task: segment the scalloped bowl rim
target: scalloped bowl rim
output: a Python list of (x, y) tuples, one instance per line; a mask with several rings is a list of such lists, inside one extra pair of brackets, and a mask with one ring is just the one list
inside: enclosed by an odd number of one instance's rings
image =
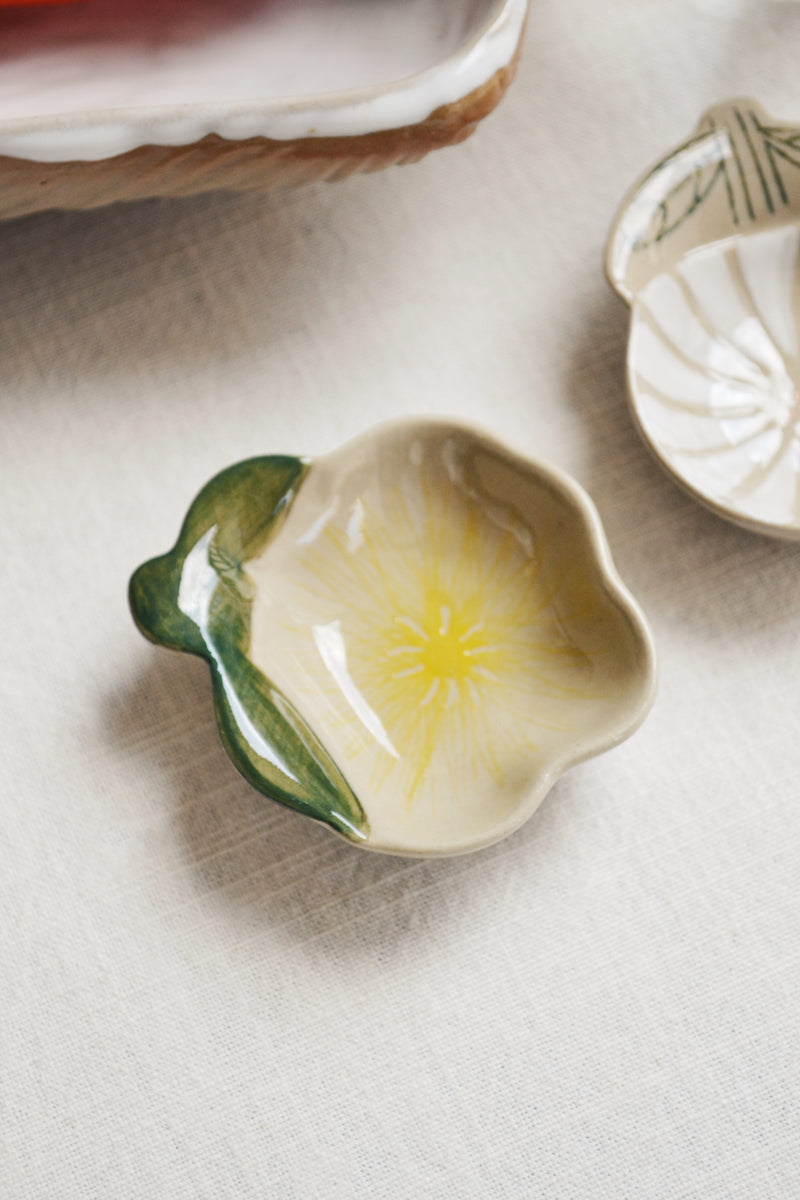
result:
[(510, 812), (507, 820), (497, 823), (486, 836), (455, 848), (419, 849), (364, 842), (361, 848), (391, 855), (425, 858), (452, 856), (475, 852), (500, 842), (520, 829), (533, 815), (560, 778), (574, 767), (604, 753), (627, 740), (643, 723), (655, 701), (658, 679), (658, 659), (652, 631), (641, 607), (619, 575), (599, 512), (589, 494), (573, 476), (553, 463), (535, 456), (522, 453), (478, 423), (425, 417), (401, 419), (380, 423), (327, 453), (308, 460), (311, 464), (334, 458), (344, 450), (356, 449), (378, 437), (395, 433), (405, 435), (416, 429), (422, 432), (450, 431), (473, 438), (475, 442), (499, 451), (538, 479), (549, 482), (560, 494), (560, 498), (578, 514), (588, 535), (594, 563), (598, 568), (601, 585), (610, 601), (626, 613), (635, 636), (639, 658), (639, 678), (643, 687), (637, 702), (629, 703), (626, 717), (620, 720), (611, 734), (584, 740), (580, 747), (552, 756), (547, 766), (537, 774), (536, 785), (527, 792), (526, 799)]
[[(452, 435), (469, 441), (477, 448), (498, 454), (517, 472), (552, 490), (554, 507), (572, 511), (587, 539), (581, 562), (593, 574), (598, 595), (619, 612), (628, 629), (627, 638), (631, 654), (624, 692), (615, 696), (608, 708), (608, 722), (602, 729), (577, 727), (575, 737), (558, 753), (550, 752), (542, 758), (529, 784), (513, 806), (496, 821), (488, 821), (481, 835), (461, 839), (447, 831), (447, 840), (418, 842), (368, 840), (355, 842), (359, 847), (377, 852), (416, 857), (441, 857), (476, 851), (501, 840), (522, 826), (532, 815), (556, 782), (568, 769), (621, 743), (639, 727), (653, 704), (657, 681), (657, 660), (652, 634), (642, 611), (617, 572), (598, 511), (583, 487), (565, 471), (540, 459), (519, 453), (488, 431), (473, 423), (435, 418), (412, 418), (380, 423), (325, 454), (299, 460), (308, 468), (332, 463), (335, 468), (347, 455), (352, 462), (362, 448), (372, 448), (385, 439)], [(332, 831), (352, 842), (351, 838), (334, 827)], [(242, 768), (226, 742), (235, 766)], [(457, 830), (456, 818), (451, 825)]]

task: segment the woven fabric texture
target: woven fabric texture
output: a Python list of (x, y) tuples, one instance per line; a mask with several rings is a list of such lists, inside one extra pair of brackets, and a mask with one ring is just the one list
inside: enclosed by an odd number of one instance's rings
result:
[[(796, 1200), (800, 1192), (800, 672), (800, 547), (746, 534), (703, 510), (662, 474), (632, 428), (623, 389), (627, 312), (601, 275), (605, 236), (626, 188), (718, 99), (753, 94), (775, 115), (799, 120), (800, 3), (714, 0), (534, 0), (516, 83), (471, 140), (410, 167), (281, 193), (142, 202), (85, 213), (47, 213), (0, 225), (0, 629), (0, 1196), (15, 1200)], [(321, 453), (382, 419), (421, 412), (463, 417), (575, 474), (597, 502), (620, 573), (649, 616), (660, 654), (660, 692), (650, 718), (628, 743), (569, 772), (521, 832), (467, 858), (428, 862), (368, 855), (256, 795), (236, 774), (217, 739), (205, 666), (146, 644), (128, 618), (126, 580), (139, 562), (170, 547), (191, 497), (220, 467), (257, 453)]]

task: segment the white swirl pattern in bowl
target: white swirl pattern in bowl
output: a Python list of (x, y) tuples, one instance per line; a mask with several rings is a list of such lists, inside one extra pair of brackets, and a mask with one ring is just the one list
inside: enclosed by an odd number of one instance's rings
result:
[(606, 272), (612, 286), (632, 308), (627, 360), (629, 397), (634, 418), (655, 456), (679, 484), (718, 514), (756, 532), (800, 540), (800, 127), (773, 119), (752, 99), (738, 99), (715, 106), (703, 116), (693, 136), (656, 164), (629, 192), (612, 227), (606, 254)]
[(800, 529), (800, 438), (798, 381), (798, 253), (800, 238), (796, 225), (754, 234), (690, 254), (667, 273), (655, 276), (639, 293), (633, 307), (629, 365), (630, 387), (634, 410), (643, 432), (663, 463), (691, 489), (744, 524), (784, 531), (794, 537)]

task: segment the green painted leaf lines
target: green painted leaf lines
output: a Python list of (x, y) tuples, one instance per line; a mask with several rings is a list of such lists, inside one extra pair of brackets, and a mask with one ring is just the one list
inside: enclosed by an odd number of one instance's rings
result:
[(639, 190), (651, 198), (652, 214), (649, 226), (641, 232), (633, 249), (641, 251), (656, 245), (677, 231), (698, 212), (713, 193), (723, 196), (731, 231), (757, 220), (778, 215), (790, 205), (793, 193), (797, 192), (796, 168), (800, 168), (800, 128), (775, 125), (752, 103), (734, 102), (713, 108), (702, 121), (698, 134), (656, 166)]

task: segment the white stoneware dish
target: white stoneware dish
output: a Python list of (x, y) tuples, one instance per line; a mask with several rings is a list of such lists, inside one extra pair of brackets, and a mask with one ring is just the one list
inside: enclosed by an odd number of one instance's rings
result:
[(506, 836), (531, 815), (562, 771), (626, 738), (644, 717), (654, 693), (654, 649), (644, 618), (615, 571), (597, 513), (578, 484), (553, 467), (521, 457), (473, 428), (432, 422), (407, 422), (378, 429), (318, 461), (276, 455), (242, 462), (213, 479), (193, 502), (173, 551), (141, 566), (131, 580), (130, 603), (138, 627), (155, 643), (202, 656), (210, 665), (219, 727), (225, 747), (242, 774), (266, 795), (324, 823), (359, 846), (391, 853), (430, 856), (469, 852)]
[(251, 188), (332, 178), (418, 159), (430, 150), (463, 139), (500, 99), (513, 74), (527, 11), (527, 0), (234, 0), (83, 0), (54, 8), (0, 9), (0, 215), (8, 216), (52, 205), (83, 207), (136, 196), (181, 194), (215, 187)]
[(628, 351), (628, 388), (634, 419), (656, 457), (677, 482), (716, 513), (756, 532), (791, 539), (800, 539), (800, 151), (800, 127), (771, 117), (754, 100), (740, 99), (717, 106), (704, 115), (693, 136), (665, 157), (631, 190), (612, 228), (605, 265), (609, 281), (632, 308)]

